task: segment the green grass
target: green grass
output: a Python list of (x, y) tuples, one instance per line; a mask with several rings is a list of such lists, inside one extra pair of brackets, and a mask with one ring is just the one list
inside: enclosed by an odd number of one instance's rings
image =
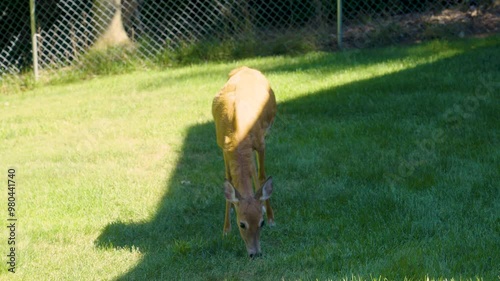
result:
[[(500, 156), (499, 36), (487, 38), (448, 42), (436, 41), (419, 45), (330, 54), (316, 53), (293, 57), (271, 57), (224, 63), (211, 63), (158, 71), (147, 71), (104, 77), (69, 84), (47, 85), (17, 94), (0, 95), (0, 160), (5, 180), (9, 166), (17, 169), (17, 273), (9, 274), (5, 261), (0, 267), (0, 279), (21, 280), (411, 280), (498, 280), (500, 273)], [(215, 131), (211, 116), (211, 99), (224, 83), (230, 69), (243, 64), (260, 69), (269, 77), (278, 99), (278, 116), (267, 142), (267, 173), (274, 177), (275, 189), (272, 200), (278, 226), (263, 230), (261, 239), (264, 257), (249, 261), (233, 220), (233, 232), (223, 240), (222, 229), (224, 208), (222, 155), (215, 142)], [(5, 238), (0, 244), (0, 253), (4, 261), (8, 245)], [(0, 195), (0, 204), (7, 206), (7, 193), (5, 185)], [(6, 206), (0, 214), (7, 219)], [(2, 236), (9, 236), (5, 227)]]
[[(44, 85), (66, 84), (94, 78), (99, 76), (116, 75), (142, 71), (146, 69), (153, 70), (185, 66), (209, 62), (227, 62), (255, 57), (265, 57), (283, 55), (295, 55), (322, 50), (317, 41), (303, 32), (279, 32), (273, 36), (273, 40), (263, 41), (253, 37), (243, 41), (229, 38), (224, 40), (220, 39), (205, 40), (195, 43), (186, 42), (172, 49), (168, 48), (159, 53), (151, 48), (151, 42), (140, 42), (133, 46), (127, 45), (95, 50), (91, 50), (72, 62), (71, 65), (51, 66), (44, 70), (39, 70), (39, 76), (36, 84), (31, 68), (24, 69), (22, 73), (1, 75), (0, 80), (0, 95), (17, 93), (33, 89), (37, 86)], [(151, 54), (146, 58), (144, 54)]]

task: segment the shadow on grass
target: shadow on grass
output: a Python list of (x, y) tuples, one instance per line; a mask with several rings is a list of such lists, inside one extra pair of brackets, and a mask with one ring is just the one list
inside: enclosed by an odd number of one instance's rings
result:
[[(396, 61), (409, 57), (428, 57), (434, 55), (445, 46), (451, 51), (454, 50), (461, 51), (463, 47), (458, 44), (452, 44), (437, 41), (424, 47), (394, 48), (390, 48), (360, 51), (353, 51), (347, 52), (337, 55), (319, 52), (301, 56), (283, 56), (279, 57), (270, 65), (266, 59), (263, 64), (258, 61), (253, 62), (253, 67), (258, 69), (265, 73), (282, 73), (314, 70), (326, 74), (336, 73), (348, 70), (351, 71), (353, 67), (360, 66), (367, 67), (367, 66)], [(173, 75), (168, 71), (152, 77), (149, 80), (143, 81), (137, 86), (139, 90), (150, 90), (160, 89), (174, 83), (182, 83), (196, 79), (209, 79), (213, 80), (213, 77), (226, 77), (228, 72), (227, 65), (223, 64), (214, 64), (210, 67), (186, 67), (187, 73), (177, 71), (178, 75)]]
[[(276, 184), (273, 202), (276, 212), (277, 228), (263, 230), (263, 258), (250, 262), (246, 257), (244, 246), (233, 224), (233, 232), (222, 240), (224, 201), (222, 189), (223, 171), (222, 153), (215, 143), (215, 128), (213, 123), (199, 124), (189, 128), (175, 172), (165, 185), (166, 192), (157, 213), (149, 222), (113, 222), (106, 227), (96, 241), (97, 248), (137, 248), (145, 255), (139, 264), (117, 280), (192, 280), (311, 278), (341, 278), (355, 274), (369, 278), (370, 274), (383, 275), (391, 278), (435, 276), (494, 276), (494, 266), (500, 262), (499, 254), (483, 251), (495, 245), (495, 235), (500, 235), (498, 227), (490, 236), (483, 234), (483, 247), (475, 247), (474, 242), (459, 244), (454, 236), (461, 236), (461, 228), (490, 230), (490, 221), (476, 221), (476, 212), (460, 213), (461, 218), (454, 221), (442, 221), (450, 211), (461, 210), (461, 197), (448, 193), (449, 182), (444, 179), (442, 170), (452, 164), (454, 144), (461, 141), (465, 143), (488, 137), (487, 133), (465, 136), (459, 131), (448, 129), (447, 124), (440, 123), (442, 114), (473, 92), (476, 86), (465, 87), (449, 76), (485, 73), (495, 69), (494, 62), (486, 60), (495, 53), (494, 48), (485, 47), (484, 53), (481, 49), (464, 49), (462, 54), (412, 69), (323, 91), (279, 104), (277, 120), (268, 139), (268, 174), (274, 177)], [(432, 157), (392, 188), (384, 175), (396, 169), (402, 158), (411, 153), (419, 139), (427, 137), (436, 127), (445, 130), (447, 142), (436, 143)], [(497, 115), (493, 106), (482, 106), (474, 112), (476, 119), (462, 125), (462, 130)], [(265, 69), (265, 73), (277, 73), (301, 68), (328, 67), (323, 59), (305, 65), (283, 66)], [(498, 188), (478, 194), (483, 210), (493, 208)], [(484, 172), (482, 184), (493, 186), (493, 177)], [(407, 54), (389, 55), (376, 60), (396, 59)], [(484, 126), (493, 126), (493, 133), (498, 132), (498, 126), (490, 122)], [(479, 147), (474, 153), (485, 154), (484, 148)], [(466, 192), (458, 188), (454, 191), (467, 197)], [(441, 204), (450, 204), (449, 209), (437, 208)], [(436, 198), (449, 198), (447, 202), (441, 202)]]

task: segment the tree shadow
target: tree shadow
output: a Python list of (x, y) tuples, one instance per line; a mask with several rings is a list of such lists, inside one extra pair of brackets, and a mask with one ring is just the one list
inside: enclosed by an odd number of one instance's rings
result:
[[(464, 49), (461, 54), (406, 70), (325, 90), (278, 105), (278, 116), (267, 142), (267, 171), (275, 178), (276, 186), (273, 201), (276, 211), (277, 228), (264, 230), (264, 258), (250, 266), (272, 269), (274, 265), (290, 264), (289, 270), (285, 271), (276, 267), (276, 277), (285, 276), (294, 277), (293, 273), (311, 277), (325, 273), (346, 273), (391, 252), (379, 250), (393, 243), (394, 236), (388, 234), (377, 240), (370, 239), (372, 231), (382, 231), (380, 223), (399, 225), (401, 217), (405, 215), (403, 203), (377, 190), (391, 185), (383, 175), (395, 167), (387, 167), (388, 162), (397, 167), (400, 156), (411, 152), (415, 144), (401, 141), (411, 133), (418, 139), (440, 124), (440, 117), (449, 106), (442, 95), (453, 95), (456, 87), (444, 77), (431, 77), (424, 73), (445, 73), (451, 68), (461, 68), (462, 72), (474, 72), (476, 65), (469, 62), (476, 60), (484, 60), (484, 56), (476, 56), (480, 49)], [(165, 184), (165, 194), (155, 215), (151, 220), (143, 222), (113, 222), (104, 228), (94, 244), (101, 248), (138, 248), (144, 255), (140, 263), (117, 280), (242, 279), (259, 276), (259, 272), (241, 268), (247, 261), (243, 244), (236, 230), (226, 238), (222, 238), (224, 199), (222, 188), (223, 164), (221, 152), (215, 143), (215, 125), (211, 122), (189, 127), (176, 169)], [(361, 241), (371, 240), (373, 252), (352, 246), (349, 258), (339, 249), (342, 238), (356, 245)], [(323, 61), (313, 61), (305, 65), (281, 66), (264, 68), (266, 74), (293, 71), (298, 68), (312, 69)], [(409, 275), (430, 272), (421, 263), (401, 265), (400, 271)], [(400, 183), (400, 188), (411, 189), (415, 187), (410, 180)], [(390, 210), (377, 216), (372, 211), (378, 207)], [(401, 235), (400, 239), (419, 240), (428, 238)], [(408, 127), (401, 128), (396, 120), (408, 120)], [(229, 268), (228, 261), (238, 263), (239, 268)], [(431, 169), (424, 169), (423, 173), (436, 176)], [(433, 186), (431, 181), (419, 183), (423, 186)], [(358, 197), (355, 207), (350, 203), (353, 197)], [(285, 247), (292, 240), (295, 248)], [(216, 271), (223, 264), (226, 272)], [(388, 59), (407, 56), (401, 53)], [(371, 194), (360, 198), (359, 192)], [(323, 224), (321, 230), (312, 224)], [(389, 58), (376, 58), (381, 62)], [(466, 272), (474, 273), (475, 267)], [(417, 132), (420, 127), (424, 127), (423, 131)], [(315, 239), (304, 240), (308, 236)]]
[[(136, 248), (145, 254), (139, 265), (133, 270), (122, 276), (117, 280), (162, 279), (172, 273), (179, 274), (171, 271), (170, 266), (187, 255), (211, 256), (225, 249), (219, 247), (222, 234), (223, 213), (220, 208), (224, 207), (224, 200), (220, 177), (224, 165), (218, 162), (220, 157), (218, 149), (214, 143), (207, 141), (214, 139), (215, 126), (212, 122), (194, 126), (190, 128), (182, 148), (182, 155), (171, 178), (165, 184), (165, 194), (155, 216), (151, 220), (144, 222), (114, 222), (105, 227), (96, 242), (97, 247)], [(206, 179), (206, 182), (196, 182), (191, 179)], [(218, 245), (208, 245), (214, 242)]]

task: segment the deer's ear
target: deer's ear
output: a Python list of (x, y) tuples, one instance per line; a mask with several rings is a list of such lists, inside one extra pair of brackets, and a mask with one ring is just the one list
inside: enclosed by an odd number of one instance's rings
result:
[(272, 177), (268, 177), (268, 178), (261, 188), (256, 192), (255, 198), (260, 200), (263, 201), (264, 201), (270, 198), (273, 190)]
[(225, 180), (224, 185), (224, 191), (226, 200), (231, 203), (235, 203), (239, 202), (239, 200), (238, 198), (240, 197), (238, 192), (228, 180)]

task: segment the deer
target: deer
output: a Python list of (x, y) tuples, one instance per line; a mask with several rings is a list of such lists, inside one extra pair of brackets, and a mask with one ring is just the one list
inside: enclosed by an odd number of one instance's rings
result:
[(235, 211), (240, 234), (246, 246), (248, 257), (253, 258), (261, 255), (260, 240), (260, 232), (264, 225), (263, 213), (266, 213), (269, 227), (275, 225), (273, 210), (269, 199), (273, 191), (272, 177), (266, 177), (264, 161), (265, 161), (265, 137), (274, 121), (277, 109), (274, 93), (267, 79), (260, 71), (243, 66), (232, 70), (226, 83), (213, 100), (212, 107), (212, 113), (215, 125), (217, 145), (222, 149), (225, 168), (224, 192), (226, 203), (223, 231), (225, 237), (231, 230), (230, 215), (231, 205)]

